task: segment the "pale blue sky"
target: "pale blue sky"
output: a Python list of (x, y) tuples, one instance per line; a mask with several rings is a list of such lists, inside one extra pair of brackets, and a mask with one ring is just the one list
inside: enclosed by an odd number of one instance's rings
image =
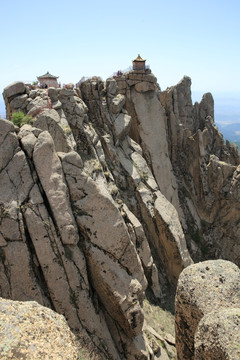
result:
[(116, 1), (46, 0), (37, 1), (21, 0), (0, 0), (1, 17), (0, 26), (1, 46), (0, 67), (1, 71), (0, 82), (0, 92), (7, 85), (16, 80), (33, 80), (47, 71), (58, 76), (62, 83), (71, 82), (75, 83), (83, 76), (98, 75), (105, 79), (119, 69), (126, 69), (139, 52), (147, 60), (162, 89), (174, 85), (186, 74), (192, 78), (192, 90), (202, 93), (209, 91), (215, 96), (220, 94), (224, 97), (240, 95), (240, 49), (239, 45), (240, 31), (240, 0), (204, 0), (200, 1), (180, 0), (148, 0)]

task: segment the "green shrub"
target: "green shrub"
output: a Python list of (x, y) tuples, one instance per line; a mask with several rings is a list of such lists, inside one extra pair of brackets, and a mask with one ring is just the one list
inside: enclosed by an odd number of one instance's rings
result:
[(33, 123), (33, 119), (32, 116), (28, 115), (23, 115), (25, 114), (21, 111), (19, 111), (12, 114), (11, 120), (16, 126), (20, 127), (25, 124), (31, 124)]

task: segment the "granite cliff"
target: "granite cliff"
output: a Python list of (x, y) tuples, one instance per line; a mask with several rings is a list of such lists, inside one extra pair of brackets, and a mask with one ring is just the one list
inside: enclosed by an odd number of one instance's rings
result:
[(9, 85), (3, 92), (9, 120), (13, 112), (20, 110), (32, 117), (32, 123), (17, 127), (7, 120), (0, 121), (0, 297), (22, 301), (35, 301), (65, 316), (71, 329), (81, 334), (81, 339), (91, 347), (99, 359), (170, 359), (157, 343), (152, 343), (143, 330), (144, 320), (143, 302), (146, 290), (160, 304), (166, 288), (175, 289), (178, 278), (183, 269), (197, 261), (222, 258), (240, 265), (240, 184), (240, 156), (237, 148), (228, 143), (224, 144), (223, 138), (214, 123), (214, 106), (211, 94), (205, 94), (200, 103), (191, 104), (191, 78), (185, 77), (175, 86), (162, 91), (150, 70), (130, 72), (104, 81), (97, 77), (84, 81), (75, 89), (30, 89), (20, 82)]

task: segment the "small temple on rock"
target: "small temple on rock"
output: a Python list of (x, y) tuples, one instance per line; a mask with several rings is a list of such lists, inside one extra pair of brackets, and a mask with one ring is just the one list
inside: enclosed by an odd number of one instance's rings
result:
[(135, 60), (132, 61), (133, 66), (133, 70), (144, 70), (146, 69), (145, 64), (146, 60), (143, 60), (140, 55), (139, 53), (138, 56)]
[(58, 82), (57, 81), (58, 77), (53, 75), (48, 72), (47, 73), (41, 76), (37, 77), (38, 80), (40, 84), (40, 87), (46, 88), (49, 87), (53, 87), (58, 88), (59, 86)]

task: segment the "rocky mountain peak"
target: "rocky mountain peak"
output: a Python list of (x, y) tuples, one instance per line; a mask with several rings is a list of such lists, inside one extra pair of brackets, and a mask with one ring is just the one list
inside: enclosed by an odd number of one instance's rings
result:
[(20, 109), (30, 121), (19, 128), (9, 121), (0, 119), (0, 272), (0, 297), (21, 301), (33, 300), (64, 315), (71, 329), (81, 333), (84, 340), (103, 359), (163, 359), (164, 353), (160, 346), (150, 342), (143, 330), (144, 318), (143, 301), (146, 293), (159, 304), (164, 303), (168, 289), (174, 292), (180, 273), (193, 262), (221, 258), (232, 261), (239, 266), (240, 155), (235, 147), (224, 141), (214, 122), (214, 103), (211, 93), (205, 94), (200, 103), (191, 104), (191, 79), (185, 76), (177, 85), (162, 91), (150, 69), (132, 71), (103, 81), (97, 76), (82, 82), (74, 89), (61, 88), (31, 89), (21, 82), (11, 84), (3, 91), (8, 119)]

